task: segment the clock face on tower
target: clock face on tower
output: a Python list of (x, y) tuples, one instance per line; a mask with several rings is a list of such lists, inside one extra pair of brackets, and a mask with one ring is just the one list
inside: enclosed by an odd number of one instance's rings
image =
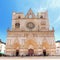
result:
[(33, 29), (35, 26), (36, 25), (32, 22), (28, 22), (26, 25), (27, 28), (29, 29)]

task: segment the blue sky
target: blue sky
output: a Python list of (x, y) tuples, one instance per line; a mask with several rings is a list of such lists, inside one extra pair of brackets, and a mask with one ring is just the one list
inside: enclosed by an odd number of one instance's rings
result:
[(25, 15), (29, 9), (32, 8), (32, 9), (35, 13), (43, 11), (48, 10), (49, 20), (51, 28), (52, 27), (54, 27), (55, 31), (55, 40), (60, 40), (60, 0), (0, 0), (0, 39), (2, 39), (2, 41), (6, 42), (7, 31), (8, 27), (11, 28), (12, 18), (12, 13), (13, 11), (18, 12), (24, 12)]

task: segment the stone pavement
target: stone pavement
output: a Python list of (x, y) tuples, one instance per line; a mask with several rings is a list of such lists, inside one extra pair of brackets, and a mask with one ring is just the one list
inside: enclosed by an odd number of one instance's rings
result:
[(60, 60), (60, 56), (44, 56), (46, 57), (41, 56), (39, 57), (0, 57), (0, 60)]

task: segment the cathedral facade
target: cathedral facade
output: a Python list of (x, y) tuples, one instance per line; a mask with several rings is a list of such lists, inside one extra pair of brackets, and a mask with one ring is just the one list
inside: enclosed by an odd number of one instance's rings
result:
[(31, 8), (27, 13), (25, 16), (22, 12), (20, 13), (13, 12), (12, 17), (12, 29), (7, 31), (8, 35), (7, 33), (6, 49), (6, 53), (7, 55), (16, 56), (21, 56), (24, 55), (22, 56), (30, 55), (28, 56), (41, 55), (55, 55), (56, 53), (55, 39), (54, 34), (54, 29), (53, 27), (50, 31), (50, 28), (48, 16), (48, 11), (42, 12), (40, 12), (35, 15), (33, 11), (32, 10)]

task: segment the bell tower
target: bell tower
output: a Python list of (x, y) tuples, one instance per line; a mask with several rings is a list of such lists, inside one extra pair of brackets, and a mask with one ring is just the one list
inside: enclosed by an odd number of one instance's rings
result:
[(12, 30), (19, 31), (20, 29), (20, 24), (21, 26), (20, 21), (20, 20), (24, 18), (24, 14), (21, 12), (19, 13), (13, 12), (12, 17)]

